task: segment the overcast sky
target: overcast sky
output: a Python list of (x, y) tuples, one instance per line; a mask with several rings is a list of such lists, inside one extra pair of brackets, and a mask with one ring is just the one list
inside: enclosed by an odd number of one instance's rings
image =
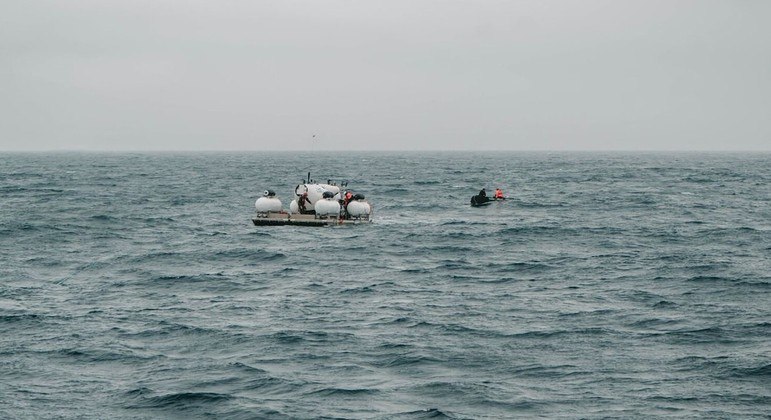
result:
[(501, 0), (319, 0), (1, 0), (0, 5), (0, 150), (647, 150), (771, 150), (771, 0), (629, 0)]

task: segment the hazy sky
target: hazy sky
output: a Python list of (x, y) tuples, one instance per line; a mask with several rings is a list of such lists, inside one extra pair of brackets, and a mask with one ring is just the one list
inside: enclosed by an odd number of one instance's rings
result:
[(0, 5), (0, 150), (458, 150), (771, 150), (771, 1), (767, 0), (605, 0), (464, 0), (319, 0), (1, 0)]

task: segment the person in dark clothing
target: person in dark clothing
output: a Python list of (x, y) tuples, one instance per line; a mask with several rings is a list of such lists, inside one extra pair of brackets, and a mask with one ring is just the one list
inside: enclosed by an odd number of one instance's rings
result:
[(306, 209), (306, 203), (310, 204), (310, 200), (309, 200), (307, 192), (304, 192), (303, 194), (298, 197), (298, 206), (301, 214), (305, 214), (307, 210)]
[(491, 200), (487, 197), (486, 192), (487, 191), (483, 188), (477, 195), (472, 197), (471, 200), (471, 204), (474, 206), (479, 206)]

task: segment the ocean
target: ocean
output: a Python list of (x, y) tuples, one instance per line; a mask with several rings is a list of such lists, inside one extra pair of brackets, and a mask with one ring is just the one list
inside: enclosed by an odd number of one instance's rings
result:
[[(278, 153), (67, 153), (0, 153), (0, 419), (135, 419), (176, 418), (375, 419), (630, 418), (770, 418), (771, 398), (771, 153), (396, 153), (374, 152)], [(314, 179), (344, 182), (374, 204), (374, 223), (332, 227), (253, 227), (254, 201), (271, 188), (286, 205), (309, 171)], [(477, 209), (468, 200), (482, 188), (502, 188), (509, 199)]]

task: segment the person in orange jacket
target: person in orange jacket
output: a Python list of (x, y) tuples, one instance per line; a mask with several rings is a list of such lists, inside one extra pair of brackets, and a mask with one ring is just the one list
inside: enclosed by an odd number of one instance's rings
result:
[(497, 199), (503, 199), (505, 198), (503, 192), (500, 188), (496, 188), (494, 198)]

